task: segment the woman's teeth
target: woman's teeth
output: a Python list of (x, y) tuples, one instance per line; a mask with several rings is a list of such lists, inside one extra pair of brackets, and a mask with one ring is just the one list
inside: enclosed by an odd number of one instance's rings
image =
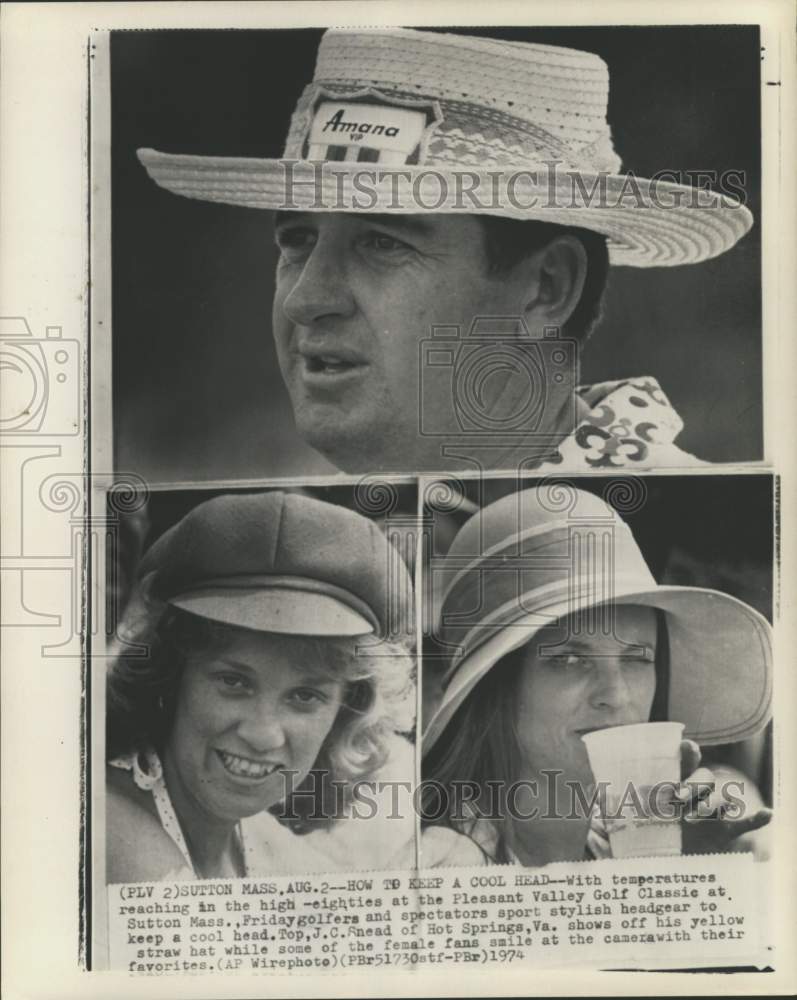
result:
[(223, 751), (217, 751), (225, 769), (234, 775), (255, 778), (264, 778), (277, 769), (278, 764), (264, 764)]

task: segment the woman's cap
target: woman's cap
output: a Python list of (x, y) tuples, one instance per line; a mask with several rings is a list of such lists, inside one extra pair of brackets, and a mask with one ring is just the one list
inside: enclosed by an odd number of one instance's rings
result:
[(569, 48), (426, 31), (381, 29), (327, 30), (320, 44), (313, 79), (301, 95), (290, 123), (283, 159), (270, 159), (177, 155), (141, 148), (139, 158), (157, 185), (185, 197), (262, 209), (399, 213), (449, 212), (484, 213), (591, 229), (606, 235), (612, 263), (645, 267), (697, 263), (731, 248), (752, 227), (752, 214), (737, 199), (689, 186), (622, 173), (607, 117), (609, 86), (608, 66), (598, 55)]
[(648, 606), (666, 612), (670, 654), (668, 718), (685, 725), (685, 736), (707, 745), (743, 740), (760, 731), (771, 716), (771, 645), (769, 624), (756, 610), (726, 594), (703, 588), (657, 585), (629, 528), (615, 510), (593, 494), (561, 484), (543, 484), (537, 488), (510, 494), (480, 510), (462, 527), (453, 542), (440, 571), (436, 637), (446, 654), (445, 695), (423, 738), (428, 751), (479, 682), (505, 655), (529, 642), (543, 628), (574, 614), (579, 628), (588, 635), (616, 628), (612, 608), (618, 605)]
[(212, 620), (253, 630), (313, 636), (362, 636), (370, 634), (408, 641), (414, 595), (410, 578), (399, 553), (371, 520), (346, 508), (295, 493), (273, 492), (253, 494), (224, 494), (200, 504), (166, 532), (146, 551), (139, 568), (139, 577), (148, 597)]

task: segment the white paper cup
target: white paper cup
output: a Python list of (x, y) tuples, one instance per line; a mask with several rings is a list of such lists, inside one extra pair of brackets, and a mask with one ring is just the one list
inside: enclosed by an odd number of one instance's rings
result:
[(680, 747), (684, 726), (676, 722), (656, 722), (630, 725), (597, 730), (582, 736), (596, 785), (605, 787), (605, 798), (599, 797), (613, 856), (619, 858), (681, 855), (681, 825), (673, 807), (664, 805), (668, 790), (680, 782)]

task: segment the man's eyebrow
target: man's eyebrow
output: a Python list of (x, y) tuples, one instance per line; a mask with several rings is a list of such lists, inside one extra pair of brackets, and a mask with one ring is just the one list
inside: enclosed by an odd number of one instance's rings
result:
[(434, 223), (430, 220), (421, 215), (416, 214), (368, 213), (356, 216), (360, 219), (389, 228), (405, 230), (420, 235), (431, 235), (434, 229)]
[[(421, 215), (415, 214), (369, 213), (340, 213), (365, 224), (369, 223), (397, 230), (401, 230), (424, 236), (432, 235), (435, 223)], [(275, 216), (275, 227), (292, 223), (305, 222), (314, 214), (309, 212), (295, 212), (283, 210), (278, 210)]]
[(296, 222), (300, 220), (310, 213), (301, 213), (282, 210), (277, 210), (275, 217), (275, 226), (278, 226), (292, 222)]
[(245, 662), (239, 661), (232, 657), (222, 655), (219, 658), (225, 665), (233, 667), (249, 674), (254, 674), (255, 672), (254, 668)]

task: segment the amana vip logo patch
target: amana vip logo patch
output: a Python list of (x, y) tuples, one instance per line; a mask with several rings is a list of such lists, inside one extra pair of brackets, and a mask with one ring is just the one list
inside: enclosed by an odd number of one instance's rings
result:
[(418, 163), (423, 142), (430, 124), (436, 124), (441, 117), (433, 105), (408, 107), (364, 101), (322, 99), (316, 106), (308, 134), (306, 155), (309, 160), (373, 162), (389, 165)]

